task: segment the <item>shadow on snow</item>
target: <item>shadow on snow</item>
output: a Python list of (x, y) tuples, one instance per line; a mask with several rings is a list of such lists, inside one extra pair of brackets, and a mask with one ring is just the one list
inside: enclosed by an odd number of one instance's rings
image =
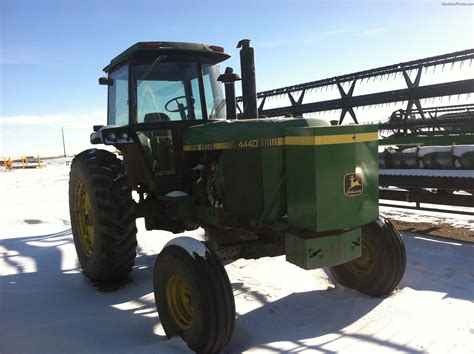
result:
[[(120, 352), (145, 352), (156, 351), (158, 343), (161, 351), (183, 351), (185, 347), (181, 341), (164, 341), (166, 336), (155, 334), (154, 329), (158, 322), (152, 291), (153, 265), (156, 257), (141, 254), (139, 248), (135, 267), (131, 274), (133, 280), (126, 286), (113, 293), (101, 292), (81, 273), (76, 259), (67, 261), (76, 265), (69, 269), (62, 269), (65, 254), (75, 257), (74, 251), (64, 252), (61, 247), (74, 247), (70, 228), (60, 232), (51, 234), (2, 240), (1, 246), (6, 249), (0, 256), (7, 264), (19, 273), (0, 277), (1, 296), (0, 301), (2, 319), (0, 327), (3, 339), (2, 349), (6, 352)], [(267, 343), (278, 341), (288, 341), (294, 343), (294, 350), (299, 351), (306, 348), (328, 351), (322, 348), (307, 346), (303, 340), (332, 333), (374, 343), (395, 350), (415, 352), (415, 349), (363, 335), (343, 333), (343, 329), (361, 318), (381, 303), (384, 299), (372, 299), (347, 289), (320, 290), (291, 294), (275, 301), (267, 301), (265, 295), (246, 287), (241, 283), (233, 283), (234, 290), (250, 292), (263, 306), (237, 317), (235, 332), (228, 349), (232, 352), (245, 350), (253, 347), (270, 348)], [(411, 289), (445, 292), (447, 296), (472, 300), (471, 288), (473, 283), (472, 258), (473, 245), (461, 243), (455, 244), (434, 242), (431, 238), (405, 235), (408, 256), (407, 271), (400, 285)], [(29, 258), (35, 263), (36, 271), (27, 273), (22, 263), (14, 259), (20, 256)]]

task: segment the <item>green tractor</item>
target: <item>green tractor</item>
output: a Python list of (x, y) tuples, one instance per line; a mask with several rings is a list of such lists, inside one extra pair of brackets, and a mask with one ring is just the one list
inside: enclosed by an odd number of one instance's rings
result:
[(229, 342), (234, 328), (235, 308), (232, 287), (222, 262), (242, 258), (286, 255), (286, 260), (305, 269), (328, 267), (334, 279), (342, 285), (376, 297), (387, 296), (397, 287), (405, 271), (406, 257), (402, 238), (390, 222), (379, 217), (378, 204), (378, 127), (371, 125), (331, 126), (324, 120), (303, 118), (258, 118), (253, 53), (248, 40), (240, 42), (244, 101), (244, 111), (237, 116), (234, 83), (241, 78), (229, 68), (221, 76), (218, 64), (229, 57), (221, 47), (198, 44), (169, 42), (138, 42), (116, 57), (104, 70), (108, 76), (99, 79), (100, 84), (108, 86), (108, 117), (106, 126), (94, 126), (90, 143), (110, 145), (120, 151), (121, 158), (105, 150), (91, 149), (76, 155), (71, 166), (69, 192), (71, 222), (76, 251), (83, 271), (95, 284), (110, 284), (124, 281), (132, 270), (136, 255), (136, 218), (144, 218), (146, 230), (163, 230), (179, 233), (201, 227), (205, 230), (206, 242), (189, 237), (177, 237), (167, 243), (157, 258), (154, 270), (154, 293), (160, 320), (168, 337), (180, 335), (192, 350), (205, 353), (219, 352)]

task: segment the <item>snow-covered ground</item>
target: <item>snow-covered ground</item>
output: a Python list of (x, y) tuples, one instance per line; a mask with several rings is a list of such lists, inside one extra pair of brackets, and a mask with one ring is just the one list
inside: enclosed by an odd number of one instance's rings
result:
[[(236, 328), (227, 350), (231, 353), (245, 352), (315, 352), (372, 353), (395, 352), (473, 353), (474, 347), (474, 244), (436, 239), (427, 236), (404, 233), (408, 256), (407, 271), (397, 292), (385, 299), (373, 299), (351, 290), (332, 285), (322, 270), (305, 271), (284, 261), (283, 257), (236, 261), (226, 266), (235, 295), (237, 313)], [(172, 235), (164, 232), (146, 232), (140, 219), (138, 223), (139, 254), (128, 285), (114, 292), (99, 292), (80, 272), (73, 244), (69, 220), (67, 188), (69, 167), (57, 160), (42, 169), (0, 173), (0, 353), (181, 353), (189, 351), (181, 338), (166, 339), (155, 309), (152, 287), (152, 275), (155, 256)], [(410, 217), (417, 218), (413, 211)]]
[[(420, 211), (404, 208), (398, 208), (382, 206), (380, 209), (380, 214), (385, 217), (391, 219), (403, 220), (403, 221), (411, 223), (428, 223), (434, 225), (448, 225), (456, 228), (460, 228), (472, 231), (471, 237), (474, 239), (474, 219), (472, 216), (464, 214), (447, 213), (432, 211)], [(470, 212), (474, 212), (473, 208), (464, 208), (452, 206), (446, 206), (451, 210), (460, 210)], [(414, 207), (414, 203), (405, 203), (393, 201), (388, 201), (384, 200), (383, 202), (388, 202), (391, 204), (396, 204)], [(424, 204), (423, 207), (441, 207), (438, 205), (428, 204)]]

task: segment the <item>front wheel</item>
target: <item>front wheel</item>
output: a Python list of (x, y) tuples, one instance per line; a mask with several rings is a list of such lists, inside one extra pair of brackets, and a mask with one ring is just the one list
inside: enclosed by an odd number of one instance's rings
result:
[(381, 297), (389, 295), (398, 285), (405, 272), (406, 264), (406, 253), (404, 243), (399, 232), (396, 229), (388, 220), (381, 218), (377, 221), (369, 224), (362, 227), (362, 254), (360, 258), (338, 266), (330, 267), (330, 271), (338, 283), (346, 287), (354, 289), (360, 292), (373, 297)]
[(229, 341), (233, 332), (235, 320), (235, 306), (233, 294), (229, 279), (219, 258), (210, 250), (198, 241), (187, 237), (183, 237), (171, 241), (158, 256), (155, 264), (154, 275), (154, 288), (155, 300), (160, 320), (168, 337), (180, 335), (191, 349), (199, 353), (215, 353), (220, 351)]

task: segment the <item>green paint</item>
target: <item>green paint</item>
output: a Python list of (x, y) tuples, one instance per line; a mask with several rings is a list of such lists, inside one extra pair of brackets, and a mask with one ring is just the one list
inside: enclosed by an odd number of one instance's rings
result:
[(166, 203), (167, 204), (166, 211), (168, 218), (174, 220), (178, 220), (189, 221), (195, 219), (195, 197), (191, 196), (181, 196), (177, 197), (163, 196), (159, 196), (157, 199)]
[(314, 269), (328, 266), (332, 266), (345, 263), (361, 256), (361, 229), (359, 228), (337, 235), (322, 236), (309, 238), (301, 235), (297, 232), (286, 232), (285, 246), (286, 260), (304, 269)]
[(219, 225), (220, 217), (222, 210), (217, 208), (202, 206), (196, 206), (196, 216), (200, 223), (203, 224), (215, 225)]
[[(378, 166), (377, 141), (320, 145), (286, 146), (287, 177), (288, 219), (290, 226), (319, 232), (358, 227), (378, 219)], [(353, 125), (318, 128), (306, 128), (288, 129), (288, 136), (296, 137), (338, 135), (372, 133), (377, 131), (377, 126), (360, 126)], [(345, 176), (356, 173), (362, 188), (361, 193), (351, 194), (355, 189), (346, 190), (345, 181)]]
[[(265, 139), (284, 137), (286, 128), (293, 127), (324, 126), (330, 124), (325, 121), (317, 119), (287, 118), (269, 118), (267, 119), (256, 119), (225, 121), (221, 121), (190, 127), (185, 130), (183, 137), (184, 145), (224, 143), (235, 143), (234, 146), (237, 150), (239, 141), (243, 143), (255, 140), (259, 141)], [(260, 144), (255, 146), (257, 148), (266, 148)]]
[[(184, 134), (184, 145), (197, 145), (212, 146), (212, 150), (218, 150), (216, 143), (222, 148), (219, 166), (225, 193), (224, 209), (226, 213), (245, 220), (254, 219), (262, 223), (272, 223), (282, 218), (286, 213), (286, 166), (284, 144), (285, 130), (289, 127), (303, 127), (321, 125), (327, 125), (327, 122), (316, 119), (267, 119), (232, 121), (223, 121), (187, 128)], [(239, 147), (239, 143), (257, 140), (261, 141), (267, 139), (281, 143), (276, 146)]]

